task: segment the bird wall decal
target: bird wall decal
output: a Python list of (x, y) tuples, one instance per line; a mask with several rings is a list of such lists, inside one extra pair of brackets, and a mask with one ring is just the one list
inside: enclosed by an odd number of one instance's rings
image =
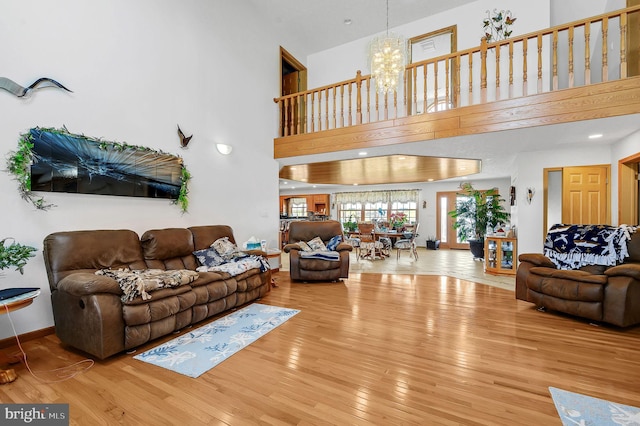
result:
[(27, 87), (23, 87), (12, 80), (8, 78), (4, 77), (0, 77), (0, 88), (8, 91), (18, 97), (22, 98), (29, 94), (32, 90), (37, 89), (48, 87), (56, 87), (64, 90), (69, 92), (73, 92), (58, 82), (52, 79), (46, 77), (40, 78)]
[(187, 148), (188, 145), (193, 136), (193, 135), (186, 137), (178, 125), (178, 129), (177, 129), (179, 137), (180, 137), (180, 143), (182, 148)]

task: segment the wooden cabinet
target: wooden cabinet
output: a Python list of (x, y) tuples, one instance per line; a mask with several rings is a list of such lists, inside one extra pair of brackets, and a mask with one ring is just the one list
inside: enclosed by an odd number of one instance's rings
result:
[(494, 275), (515, 275), (517, 266), (517, 239), (512, 237), (492, 236), (487, 236), (485, 239), (485, 272)]
[(300, 198), (305, 198), (307, 203), (307, 211), (320, 215), (328, 215), (330, 212), (330, 194), (301, 194), (299, 195), (288, 195), (280, 196), (280, 213), (287, 215), (291, 215), (289, 200), (293, 198), (299, 199)]

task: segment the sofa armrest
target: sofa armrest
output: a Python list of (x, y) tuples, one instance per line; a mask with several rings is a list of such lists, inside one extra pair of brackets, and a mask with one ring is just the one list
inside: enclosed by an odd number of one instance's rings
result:
[(611, 267), (604, 271), (607, 276), (625, 276), (633, 278), (640, 281), (640, 264), (635, 264), (629, 263), (631, 264), (623, 264)]
[(293, 250), (297, 251), (301, 251), (302, 249), (298, 244), (294, 243), (289, 243), (284, 246), (283, 251), (286, 253), (288, 253)]
[(339, 252), (344, 251), (351, 251), (353, 250), (353, 246), (350, 244), (343, 242), (342, 242), (338, 244), (335, 250)]
[(541, 254), (537, 253), (525, 253), (519, 255), (518, 260), (521, 262), (528, 262), (536, 266), (540, 266), (549, 267), (557, 269), (555, 264), (547, 257)]
[(61, 291), (77, 296), (90, 295), (100, 293), (109, 293), (121, 296), (122, 292), (117, 282), (112, 278), (102, 275), (97, 275), (90, 273), (83, 272), (81, 273), (73, 273), (60, 280), (56, 288)]
[(554, 278), (573, 281), (597, 284), (603, 285), (607, 283), (607, 275), (595, 275), (584, 271), (576, 270), (562, 270), (546, 267), (533, 267), (529, 270), (532, 274), (549, 278)]

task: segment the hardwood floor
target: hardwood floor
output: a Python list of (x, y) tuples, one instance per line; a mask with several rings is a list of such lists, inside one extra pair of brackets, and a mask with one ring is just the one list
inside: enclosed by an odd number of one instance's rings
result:
[[(301, 309), (298, 315), (195, 380), (134, 359), (126, 353), (96, 363), (91, 369), (61, 383), (40, 383), (21, 365), (16, 366), (20, 378), (0, 388), (1, 403), (70, 403), (71, 425), (125, 424), (129, 425), (270, 424), (321, 424), (354, 425), (381, 424), (476, 425), (561, 425), (548, 390), (550, 386), (640, 407), (640, 327), (623, 330), (592, 324), (558, 314), (538, 312), (532, 305), (515, 299), (512, 291), (444, 276), (356, 273), (340, 283), (290, 283), (287, 272), (276, 273), (278, 285), (260, 303)], [(83, 359), (82, 354), (61, 346), (54, 335), (24, 343), (31, 369), (40, 371), (58, 368)], [(147, 349), (176, 336), (171, 336), (139, 349)], [(51, 379), (54, 374), (36, 373)]]

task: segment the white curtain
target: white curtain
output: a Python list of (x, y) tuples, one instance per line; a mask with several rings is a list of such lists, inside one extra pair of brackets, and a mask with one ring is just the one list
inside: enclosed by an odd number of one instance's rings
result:
[(354, 203), (364, 203), (391, 202), (400, 202), (404, 203), (409, 202), (418, 202), (419, 190), (412, 190), (375, 191), (359, 192), (351, 192), (335, 193), (335, 202), (339, 204)]

